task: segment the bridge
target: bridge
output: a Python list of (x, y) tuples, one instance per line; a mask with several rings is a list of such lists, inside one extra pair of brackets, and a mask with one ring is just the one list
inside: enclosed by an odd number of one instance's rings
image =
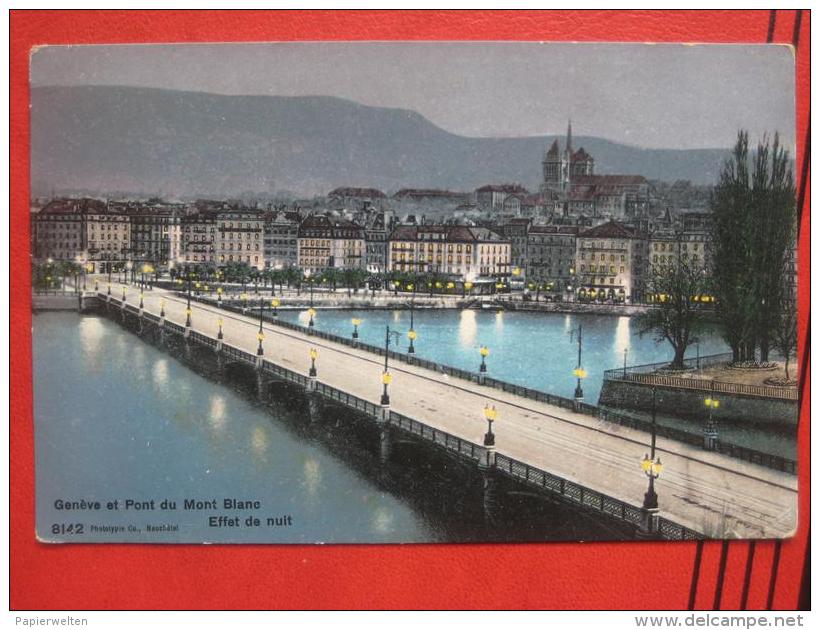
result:
[[(258, 313), (245, 314), (209, 303), (192, 300), (189, 316), (185, 296), (159, 288), (143, 292), (141, 309), (139, 288), (113, 283), (110, 295), (102, 278), (95, 290), (86, 291), (83, 296), (97, 302), (112, 316), (133, 321), (141, 331), (149, 328), (161, 335), (182, 338), (186, 347), (200, 347), (213, 354), (220, 367), (231, 361), (254, 369), (260, 393), (273, 380), (286, 381), (305, 389), (312, 415), (324, 404), (341, 404), (369, 417), (379, 427), (382, 457), (389, 457), (391, 440), (407, 434), (445, 450), (479, 469), (484, 477), (485, 501), (493, 494), (497, 476), (507, 477), (603, 518), (611, 518), (633, 527), (637, 536), (676, 539), (739, 537), (773, 538), (790, 536), (796, 526), (797, 484), (796, 476), (668, 438), (659, 438), (656, 449), (664, 468), (655, 485), (659, 499), (659, 511), (642, 507), (648, 481), (639, 464), (650, 447), (648, 433), (570, 409), (413, 364), (390, 361), (389, 405), (382, 405), (384, 357), (372, 351), (311, 334), (312, 330), (265, 321), (262, 328), (262, 355), (258, 354), (260, 321)], [(498, 415), (493, 425), (494, 445), (485, 445), (486, 420), (483, 409), (494, 406)], [(311, 349), (316, 349), (315, 375), (311, 375)]]

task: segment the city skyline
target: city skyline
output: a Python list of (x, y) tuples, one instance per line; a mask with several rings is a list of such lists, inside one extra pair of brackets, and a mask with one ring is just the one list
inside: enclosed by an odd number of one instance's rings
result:
[(332, 96), (371, 106), (414, 110), (447, 132), (468, 137), (524, 137), (561, 134), (571, 117), (579, 134), (647, 148), (726, 148), (732, 145), (739, 127), (749, 129), (752, 139), (777, 130), (788, 148), (794, 145), (794, 85), (793, 58), (789, 47), (752, 45), (545, 44), (536, 42), (456, 43), (313, 43), (57, 46), (41, 47), (31, 56), (31, 86), (120, 85), (237, 95)]

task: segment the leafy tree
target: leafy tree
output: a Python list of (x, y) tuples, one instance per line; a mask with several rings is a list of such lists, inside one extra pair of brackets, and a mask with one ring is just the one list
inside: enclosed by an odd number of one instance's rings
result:
[(653, 265), (647, 285), (648, 291), (655, 299), (656, 307), (648, 310), (637, 318), (637, 322), (639, 335), (654, 334), (657, 342), (667, 341), (674, 349), (674, 357), (669, 367), (676, 369), (683, 369), (686, 349), (696, 341), (695, 334), (701, 322), (703, 306), (700, 297), (708, 293), (708, 278), (701, 269), (679, 254), (674, 261)]
[(755, 360), (756, 348), (760, 345), (762, 361), (767, 361), (773, 333), (777, 328), (784, 305), (784, 263), (792, 246), (795, 205), (793, 177), (788, 152), (780, 146), (777, 133), (771, 149), (767, 138), (758, 144), (751, 172), (748, 138), (748, 132), (741, 130), (731, 156), (725, 163), (711, 200), (712, 214), (711, 256), (717, 311), (724, 338), (732, 350), (734, 362)]

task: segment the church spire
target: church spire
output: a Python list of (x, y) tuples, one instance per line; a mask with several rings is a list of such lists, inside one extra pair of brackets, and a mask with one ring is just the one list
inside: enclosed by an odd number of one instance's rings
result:
[(571, 155), (573, 151), (572, 148), (572, 132), (571, 119), (569, 119), (567, 132), (566, 149)]

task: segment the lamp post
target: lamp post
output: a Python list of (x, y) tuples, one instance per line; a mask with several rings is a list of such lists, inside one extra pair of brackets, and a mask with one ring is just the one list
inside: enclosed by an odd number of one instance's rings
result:
[(186, 267), (187, 291), (186, 321), (186, 328), (190, 328), (191, 326), (191, 283), (190, 271)]
[(309, 376), (315, 378), (317, 375), (316, 363), (315, 363), (318, 356), (318, 351), (314, 348), (310, 348), (309, 355), (311, 360), (311, 364), (309, 372)]
[(479, 351), (481, 358), (481, 362), (479, 371), (482, 375), (487, 372), (486, 358), (490, 352), (488, 347), (482, 345)]
[(217, 319), (218, 330), (217, 339), (222, 341), (223, 337), (223, 320), (221, 317)]
[(144, 289), (140, 288), (139, 297), (140, 298), (139, 305), (139, 309), (143, 311), (144, 305), (144, 299), (143, 290)]
[(495, 446), (495, 437), (492, 430), (492, 424), (497, 418), (497, 411), (495, 406), (490, 407), (489, 405), (485, 405), (484, 410), (484, 416), (488, 424), (488, 429), (484, 436), (483, 442), (484, 446)]
[(223, 289), (221, 286), (217, 288), (217, 305), (220, 309), (222, 305), (222, 297)]
[(354, 330), (353, 328), (352, 338), (354, 339), (358, 339), (359, 337), (358, 327), (361, 323), (361, 320), (358, 318), (353, 318), (352, 317), (351, 322), (353, 324)]
[(410, 328), (407, 334), (409, 341), (408, 354), (415, 354), (414, 340), (418, 337), (414, 329), (414, 308), (415, 286), (415, 281), (412, 285), (413, 295), (410, 302)]
[(257, 335), (258, 341), (257, 356), (263, 356), (264, 352), (263, 347), (264, 334), (263, 329), (263, 318), (265, 299), (260, 297), (260, 309), (259, 326), (259, 330)]
[(123, 285), (122, 290), (122, 299), (123, 303), (127, 301), (126, 293), (126, 289)]
[(316, 310), (312, 307), (311, 306), (308, 310), (309, 318), (308, 327), (312, 329), (314, 326), (314, 317), (316, 313)]
[(163, 297), (160, 301), (160, 309), (161, 307), (160, 313), (160, 317), (163, 318), (165, 317), (165, 300)]
[(398, 332), (390, 330), (389, 326), (386, 326), (385, 347), (385, 354), (384, 369), (382, 375), (383, 391), (381, 399), (381, 406), (390, 406), (390, 399), (388, 390), (388, 386), (392, 381), (392, 376), (389, 371), (388, 366), (389, 348), (391, 337), (395, 337), (395, 344), (398, 345), (400, 336)]
[(582, 386), (582, 379), (586, 377), (587, 373), (585, 369), (582, 366), (582, 325), (579, 324), (578, 331), (578, 353), (577, 366), (573, 372), (577, 379), (577, 383), (574, 395), (576, 402), (581, 402), (584, 396)]
[(242, 301), (242, 310), (243, 314), (245, 314), (247, 310), (247, 306), (248, 294), (243, 291), (240, 296), (240, 297)]
[(712, 381), (710, 388), (710, 395), (704, 400), (705, 406), (709, 409), (706, 423), (704, 429), (704, 447), (708, 450), (715, 450), (717, 446), (718, 432), (716, 423), (713, 414), (714, 410), (718, 409), (720, 405), (720, 401), (714, 396), (714, 381)]
[(624, 348), (624, 357), (623, 372), (623, 376), (624, 380), (626, 378), (627, 364), (627, 360), (629, 348), (628, 347), (628, 346)]
[(641, 467), (649, 480), (648, 485), (648, 489), (644, 496), (643, 507), (646, 510), (658, 510), (658, 498), (654, 488), (654, 482), (660, 475), (662, 471), (662, 464), (660, 458), (656, 456), (656, 389), (653, 385), (652, 390), (652, 424), (650, 452), (645, 455), (641, 463)]

